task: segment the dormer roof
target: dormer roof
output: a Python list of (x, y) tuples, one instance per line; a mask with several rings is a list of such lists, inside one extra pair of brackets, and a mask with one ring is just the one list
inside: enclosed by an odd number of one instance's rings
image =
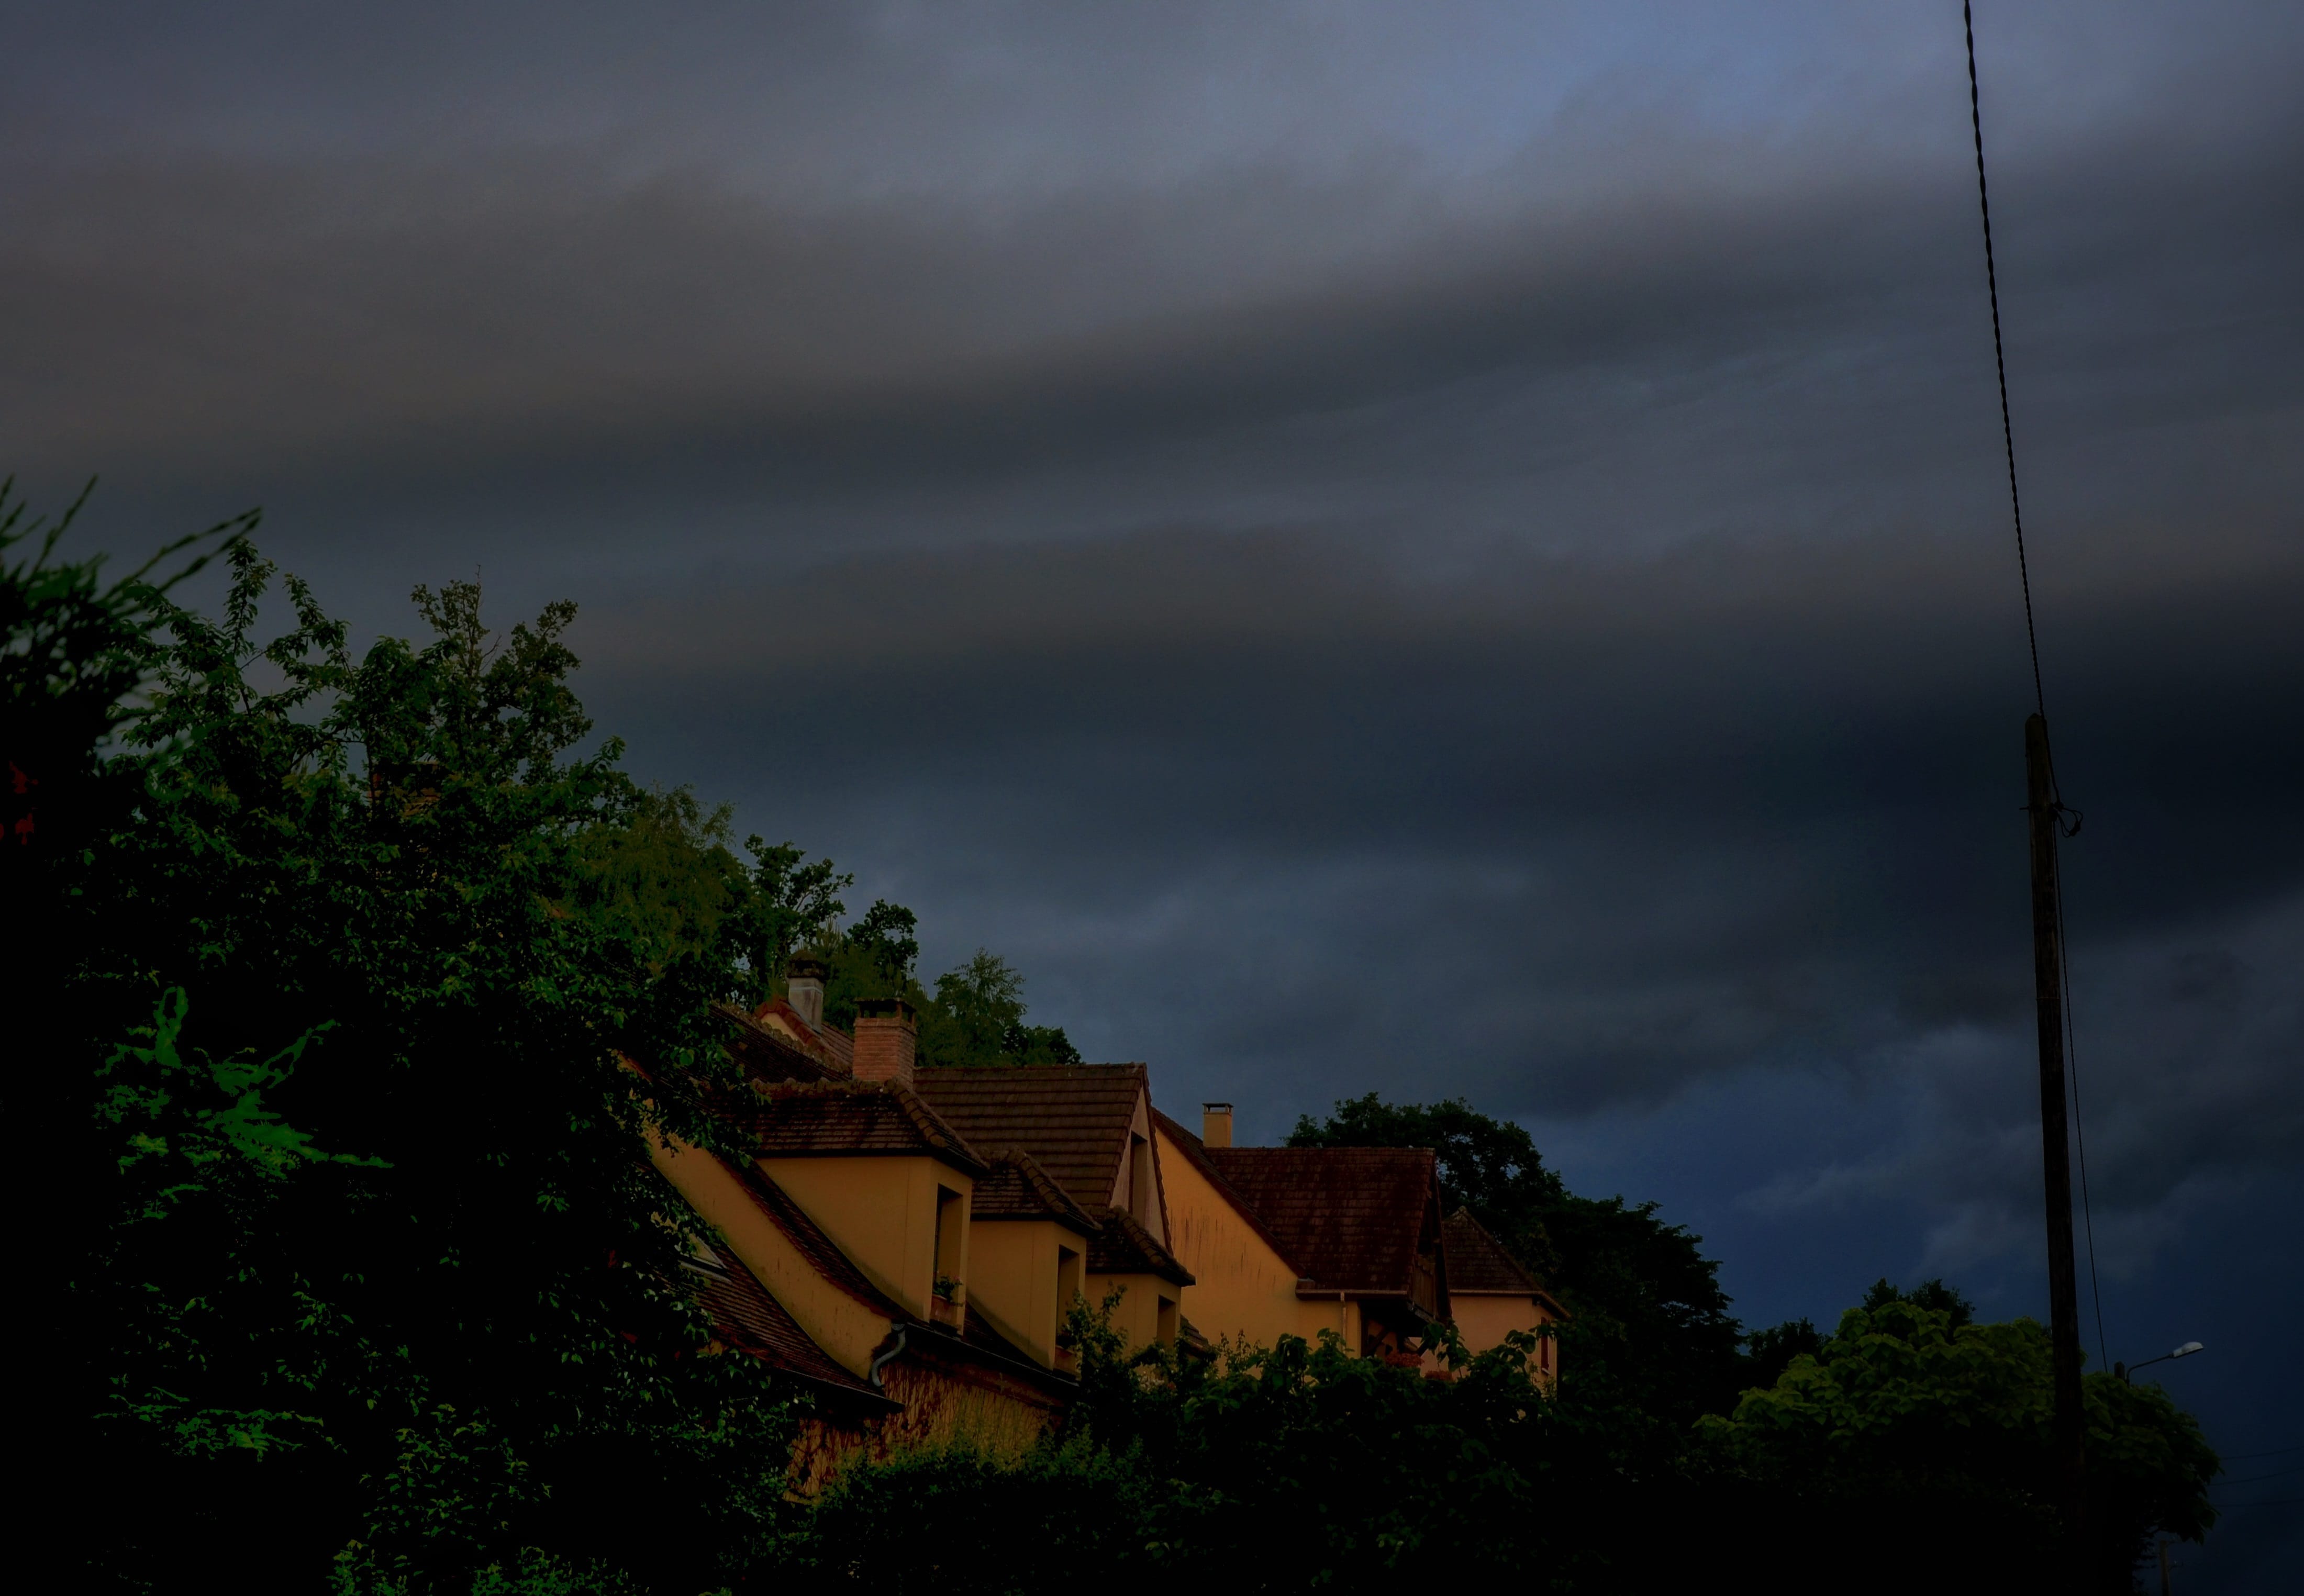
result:
[(1148, 1072), (1143, 1064), (924, 1068), (918, 1076), (917, 1089), (932, 1109), (971, 1144), (1021, 1148), (1078, 1203), (1092, 1214), (1100, 1213), (1114, 1189), (1139, 1103), (1148, 1102)]
[(762, 1158), (922, 1154), (936, 1157), (975, 1178), (986, 1173), (986, 1164), (963, 1138), (916, 1093), (898, 1084), (826, 1080), (755, 1082), (750, 1102), (724, 1098), (723, 1117), (749, 1137), (758, 1156)]
[(1087, 1237), (1099, 1230), (1099, 1221), (1074, 1201), (1025, 1151), (1005, 1146), (984, 1153), (988, 1172), (974, 1182), (970, 1210), (972, 1220), (1041, 1219), (1056, 1220)]
[(797, 1044), (829, 1066), (833, 1073), (845, 1076), (853, 1072), (853, 1036), (830, 1026), (811, 1021), (784, 999), (771, 999), (753, 1011), (752, 1018), (766, 1028), (784, 1032)]
[(1096, 1274), (1151, 1274), (1180, 1287), (1192, 1285), (1195, 1279), (1161, 1242), (1123, 1208), (1106, 1207), (1097, 1211), (1103, 1224), (1088, 1240), (1087, 1268)]

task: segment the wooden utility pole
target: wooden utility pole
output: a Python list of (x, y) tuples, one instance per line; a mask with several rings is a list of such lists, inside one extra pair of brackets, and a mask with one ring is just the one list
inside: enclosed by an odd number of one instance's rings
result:
[(2060, 820), (2045, 718), (2036, 713), (2025, 726), (2037, 1014), (2054, 1403), (2054, 1439), (2065, 1529), (2076, 1588), (2085, 1588), (2088, 1563), (2083, 1459), (2084, 1431), (2064, 1052), (2063, 971), (2058, 866)]

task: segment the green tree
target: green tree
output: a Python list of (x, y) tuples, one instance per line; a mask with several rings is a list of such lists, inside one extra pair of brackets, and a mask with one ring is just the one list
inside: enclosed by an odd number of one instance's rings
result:
[(1884, 1277), (1868, 1288), (1860, 1305), (1869, 1312), (1900, 1302), (1945, 1314), (1949, 1324), (1955, 1330), (1975, 1322), (1975, 1306), (1961, 1293), (1939, 1278), (1927, 1280), (1909, 1291), (1901, 1290)]
[(1746, 1389), (1772, 1386), (1798, 1356), (1817, 1355), (1825, 1338), (1808, 1318), (1803, 1317), (1749, 1332), (1744, 1338), (1744, 1351), (1738, 1368), (1738, 1382)]
[[(2050, 1350), (2046, 1330), (2029, 1319), (1987, 1324), (1969, 1323), (1960, 1308), (1926, 1306), (1921, 1291), (1848, 1311), (1814, 1353), (1797, 1355), (1772, 1386), (1746, 1392), (1732, 1415), (1704, 1418), (1699, 1437), (1724, 1489), (1741, 1485), (1804, 1526), (1799, 1540), (1772, 1554), (1772, 1564), (1791, 1582), (1809, 1583), (1868, 1566), (1890, 1589), (1937, 1588), (1942, 1570), (1910, 1563), (1880, 1570), (1878, 1549), (1939, 1544), (2005, 1588), (2054, 1589), (2060, 1560)], [(2158, 1531), (2198, 1540), (2215, 1518), (2205, 1492), (2219, 1465), (2196, 1424), (2158, 1389), (2092, 1373), (2085, 1383), (2096, 1590), (2127, 1591), (2133, 1563)]]
[(37, 906), (38, 937), (16, 933), (44, 1068), (11, 1104), (38, 1112), (51, 1191), (71, 1193), (42, 1321), (54, 1330), (28, 1352), (58, 1411), (55, 1490), (137, 1502), (104, 1536), (75, 1540), (90, 1584), (136, 1589), (173, 1582), (185, 1566), (227, 1568), (260, 1589), (320, 1583), (333, 1566), (352, 1588), (459, 1591), (522, 1567), (692, 1591), (741, 1565), (773, 1526), (789, 1420), (750, 1360), (698, 1357), (705, 1329), (675, 1282), (683, 1244), (642, 1153), (655, 1123), (622, 1062), (706, 1075), (722, 1067), (707, 1003), (741, 981), (740, 953), (715, 929), (733, 889), (717, 821), (680, 796), (643, 793), (619, 771), (613, 742), (588, 755), (563, 604), (500, 636), (484, 626), (476, 587), (417, 591), (428, 640), (384, 639), (354, 663), (343, 629), (292, 578), (286, 624), (261, 629), (273, 568), (235, 536), (229, 590), (215, 620), (174, 604), (144, 576), (106, 589), (93, 563), (58, 565), (49, 547), (0, 571), (0, 619), (8, 626), (9, 754), (38, 802), (10, 867), (11, 907)]
[(1027, 1025), (1023, 976), (1004, 958), (979, 948), (967, 963), (938, 976), (932, 999), (923, 1009), (921, 1050), (930, 1064), (968, 1067), (1080, 1062), (1080, 1056), (1060, 1027)]
[(756, 1007), (773, 994), (793, 953), (832, 939), (845, 908), (838, 894), (853, 885), (853, 873), (839, 873), (829, 859), (810, 860), (790, 841), (770, 846), (756, 834), (748, 838), (744, 848), (753, 862), (750, 878), (731, 933), (743, 974), (741, 995), (747, 1007)]
[(858, 1003), (865, 999), (902, 998), (921, 1009), (926, 1001), (913, 973), (919, 952), (916, 916), (911, 909), (878, 899), (845, 930), (818, 942), (827, 966), (825, 1019), (843, 1030), (853, 1026)]

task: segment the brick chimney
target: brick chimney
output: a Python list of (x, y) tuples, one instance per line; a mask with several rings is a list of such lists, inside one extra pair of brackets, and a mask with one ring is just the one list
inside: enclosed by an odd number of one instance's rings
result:
[(787, 966), (787, 1003), (813, 1026), (822, 1026), (826, 967), (821, 960), (800, 955), (790, 959)]
[(1202, 1143), (1206, 1147), (1228, 1148), (1232, 1145), (1233, 1109), (1230, 1102), (1204, 1102)]
[(896, 999), (869, 999), (859, 1001), (854, 1034), (852, 1078), (864, 1082), (892, 1081), (911, 1088), (914, 1085), (917, 1045), (917, 1016), (911, 1004)]

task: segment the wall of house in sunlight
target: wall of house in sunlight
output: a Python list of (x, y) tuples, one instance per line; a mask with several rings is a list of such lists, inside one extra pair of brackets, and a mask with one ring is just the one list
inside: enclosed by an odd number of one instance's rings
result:
[(1130, 1348), (1174, 1342), (1183, 1315), (1183, 1296), (1189, 1289), (1149, 1273), (1093, 1273), (1085, 1275), (1082, 1290), (1091, 1308), (1099, 1308), (1117, 1293), (1111, 1313), (1111, 1324), (1124, 1336)]
[(1077, 1255), (1081, 1241), (1050, 1220), (978, 1219), (970, 1225), (969, 1311), (981, 1314), (992, 1328), (1046, 1366), (1055, 1367), (1059, 1361), (1056, 1339), (1061, 1324), (1060, 1278), (1063, 1254)]
[(1187, 1152), (1161, 1127), (1160, 1164), (1168, 1208), (1171, 1249), (1195, 1278), (1183, 1308), (1197, 1331), (1212, 1342), (1227, 1339), (1271, 1347), (1282, 1334), (1316, 1338), (1321, 1330), (1334, 1330), (1357, 1349), (1360, 1330), (1357, 1304), (1300, 1299), (1295, 1270), (1205, 1178)]
[(731, 1170), (709, 1153), (674, 1138), (651, 1149), (655, 1163), (700, 1215), (716, 1229), (741, 1261), (827, 1355), (859, 1377), (868, 1373), (874, 1353), (889, 1333), (891, 1318), (826, 1278), (818, 1266), (767, 1216)]
[[(960, 1283), (951, 1300), (954, 1307), (966, 1301), (968, 1226), (939, 1226), (953, 1199), (965, 1204), (973, 1190), (970, 1178), (938, 1161), (924, 1157), (800, 1157), (763, 1159), (762, 1168), (795, 1199), (863, 1271), (908, 1311), (924, 1320), (936, 1315), (938, 1276)], [(940, 1205), (939, 1190), (954, 1194)]]

